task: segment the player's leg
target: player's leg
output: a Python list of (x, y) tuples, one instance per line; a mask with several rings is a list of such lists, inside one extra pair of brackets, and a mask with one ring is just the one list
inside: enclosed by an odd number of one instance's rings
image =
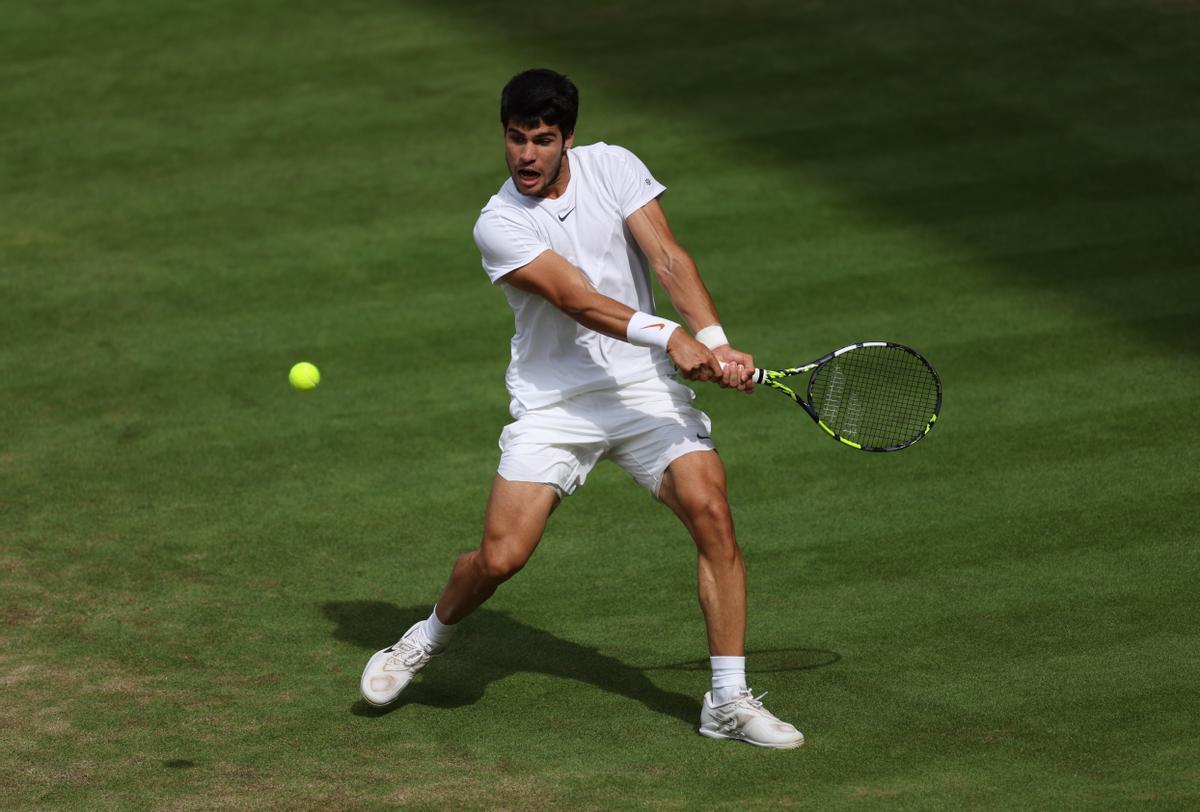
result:
[(789, 749), (801, 746), (805, 739), (798, 729), (772, 715), (746, 687), (744, 645), (746, 618), (745, 570), (727, 499), (724, 468), (716, 452), (695, 450), (674, 460), (663, 475), (658, 497), (681, 519), (690, 532), (698, 550), (698, 589), (707, 627), (713, 674), (713, 689), (705, 695), (699, 732), (710, 738), (739, 740), (767, 748)]
[(499, 585), (510, 578), (525, 565), (540, 541), (549, 516), (559, 502), (558, 493), (552, 486), (537, 482), (514, 482), (497, 475), (494, 481), (485, 516), (483, 537), (478, 548), (459, 557), (454, 566), (450, 579), (436, 603), (436, 619), (449, 626), (458, 623), (494, 594)]
[(706, 623), (710, 656), (744, 657), (746, 614), (746, 577), (743, 559), (736, 540), (733, 522), (727, 499), (725, 471), (719, 456), (713, 451), (693, 451), (674, 460), (663, 474), (658, 496), (683, 522), (696, 544), (697, 554), (698, 595)]
[(709, 649), (712, 656), (744, 658), (746, 611), (746, 577), (726, 494), (725, 470), (711, 438), (710, 418), (692, 406), (693, 392), (676, 381), (654, 379), (626, 386), (612, 395), (613, 402), (603, 417), (613, 435), (608, 456), (674, 512), (685, 525), (697, 545), (698, 593), (707, 628)]
[(368, 703), (381, 706), (393, 702), (432, 657), (441, 654), (453, 633), (456, 624), (485, 602), (501, 584), (524, 566), (540, 541), (549, 516), (560, 500), (557, 491), (549, 485), (533, 482), (509, 481), (498, 475), (494, 481), (485, 516), (483, 537), (478, 548), (459, 557), (450, 578), (429, 618), (415, 624), (394, 644), (375, 653), (364, 668), (360, 684), (361, 693)]
[(712, 669), (712, 690), (704, 696), (699, 733), (712, 738), (729, 738), (771, 748), (796, 748), (804, 742), (801, 732), (770, 714), (747, 688), (745, 676), (746, 574), (727, 497), (724, 467), (712, 443), (709, 417), (692, 407), (692, 392), (675, 381), (653, 381), (626, 387), (620, 394), (621, 407), (616, 418), (622, 430), (610, 456), (678, 516), (690, 532), (697, 549), (698, 592), (707, 630)]

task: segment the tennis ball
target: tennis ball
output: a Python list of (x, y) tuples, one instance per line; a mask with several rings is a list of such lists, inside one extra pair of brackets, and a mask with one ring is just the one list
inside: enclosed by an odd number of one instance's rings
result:
[(291, 384), (296, 390), (309, 390), (314, 388), (320, 383), (320, 374), (316, 366), (307, 362), (301, 362), (294, 365), (291, 369), (288, 377)]

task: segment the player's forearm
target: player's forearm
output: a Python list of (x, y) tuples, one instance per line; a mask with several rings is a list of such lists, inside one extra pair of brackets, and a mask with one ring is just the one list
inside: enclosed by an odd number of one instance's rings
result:
[[(503, 281), (523, 291), (542, 297), (565, 314), (587, 328), (614, 338), (629, 340), (630, 319), (638, 312), (625, 304), (599, 292), (583, 272), (555, 253), (548, 250), (527, 265), (508, 274)], [(668, 320), (658, 318), (664, 339), (670, 334)]]
[(716, 307), (700, 276), (695, 263), (685, 251), (679, 249), (670, 253), (656, 270), (659, 279), (677, 312), (681, 315), (693, 334), (705, 327), (719, 323)]
[(588, 284), (560, 289), (553, 301), (562, 311), (590, 329), (628, 342), (636, 346), (655, 347), (666, 351), (682, 375), (695, 380), (713, 380), (721, 375), (720, 367), (712, 352), (677, 324), (662, 317), (635, 310), (624, 304), (600, 293)]
[(624, 339), (627, 325), (634, 311), (622, 303), (600, 293), (582, 272), (556, 253), (547, 250), (530, 264), (510, 273), (504, 281), (528, 293), (542, 297), (565, 314), (589, 329), (617, 338)]
[(622, 303), (593, 290), (580, 293), (556, 304), (564, 313), (587, 328), (615, 338), (626, 339), (626, 330), (630, 319), (636, 311)]

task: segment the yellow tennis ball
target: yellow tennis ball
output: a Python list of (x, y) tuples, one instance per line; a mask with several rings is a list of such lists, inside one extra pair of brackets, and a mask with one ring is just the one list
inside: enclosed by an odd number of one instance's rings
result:
[(288, 377), (291, 384), (296, 390), (309, 390), (314, 388), (320, 383), (320, 374), (316, 366), (307, 362), (301, 362), (294, 365), (291, 369)]

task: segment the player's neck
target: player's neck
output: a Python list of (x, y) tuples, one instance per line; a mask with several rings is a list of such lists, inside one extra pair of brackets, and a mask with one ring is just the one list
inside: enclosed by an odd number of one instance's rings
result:
[(570, 179), (569, 155), (564, 152), (562, 160), (560, 163), (558, 172), (553, 180), (547, 186), (543, 191), (540, 197), (547, 199), (556, 199), (565, 193), (569, 185)]

